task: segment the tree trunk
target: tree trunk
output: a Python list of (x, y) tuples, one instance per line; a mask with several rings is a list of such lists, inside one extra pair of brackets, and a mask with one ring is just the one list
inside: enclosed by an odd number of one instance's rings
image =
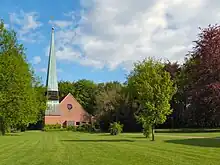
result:
[(152, 134), (152, 141), (156, 140), (155, 139), (154, 132), (154, 125), (152, 125), (152, 132), (151, 130)]

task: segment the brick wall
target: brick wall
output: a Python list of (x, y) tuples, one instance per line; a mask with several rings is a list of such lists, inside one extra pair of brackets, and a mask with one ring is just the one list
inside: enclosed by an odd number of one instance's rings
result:
[(76, 121), (78, 125), (78, 122), (90, 122), (90, 116), (77, 101), (71, 94), (68, 94), (61, 102), (59, 105), (59, 108), (61, 112), (61, 116), (45, 116), (45, 124), (53, 124), (60, 123), (64, 124), (69, 121), (74, 121), (74, 122), (76, 126)]

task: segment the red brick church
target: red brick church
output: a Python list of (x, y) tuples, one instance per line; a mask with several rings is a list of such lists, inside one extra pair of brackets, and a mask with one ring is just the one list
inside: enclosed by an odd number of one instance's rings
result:
[(54, 28), (52, 28), (51, 40), (49, 57), (47, 75), (47, 79), (46, 83), (47, 89), (47, 108), (45, 112), (45, 116), (44, 120), (46, 125), (49, 124), (61, 124), (62, 126), (77, 125), (75, 126), (80, 125), (84, 123), (90, 123), (92, 119), (92, 116), (85, 111), (84, 109), (78, 102), (71, 93), (70, 93), (60, 101), (59, 100), (59, 94), (57, 77), (56, 68), (55, 43), (54, 45)]

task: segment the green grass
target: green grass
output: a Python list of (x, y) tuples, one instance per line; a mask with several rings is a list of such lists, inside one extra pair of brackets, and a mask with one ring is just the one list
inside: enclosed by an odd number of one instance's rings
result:
[(144, 138), (141, 134), (122, 134), (118, 136), (111, 136), (107, 134), (91, 134), (72, 132), (65, 132), (29, 132), (17, 134), (13, 136), (8, 136), (0, 137), (0, 165), (220, 165), (220, 139), (216, 139), (216, 137), (220, 137), (220, 133), (180, 133), (174, 134), (164, 133), (156, 134), (156, 141), (154, 142)]

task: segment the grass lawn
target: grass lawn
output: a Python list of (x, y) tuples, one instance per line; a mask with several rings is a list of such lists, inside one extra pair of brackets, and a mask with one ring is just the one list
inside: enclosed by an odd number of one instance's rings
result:
[(28, 132), (17, 134), (13, 136), (8, 136), (0, 137), (0, 165), (198, 165), (220, 165), (220, 140), (215, 137), (220, 137), (220, 133), (193, 133), (187, 134), (178, 133), (174, 134), (164, 133), (160, 133), (156, 134), (156, 141), (153, 142), (148, 139), (143, 138), (142, 134), (122, 134), (118, 136), (110, 136), (107, 134), (92, 134), (72, 132), (32, 132)]

